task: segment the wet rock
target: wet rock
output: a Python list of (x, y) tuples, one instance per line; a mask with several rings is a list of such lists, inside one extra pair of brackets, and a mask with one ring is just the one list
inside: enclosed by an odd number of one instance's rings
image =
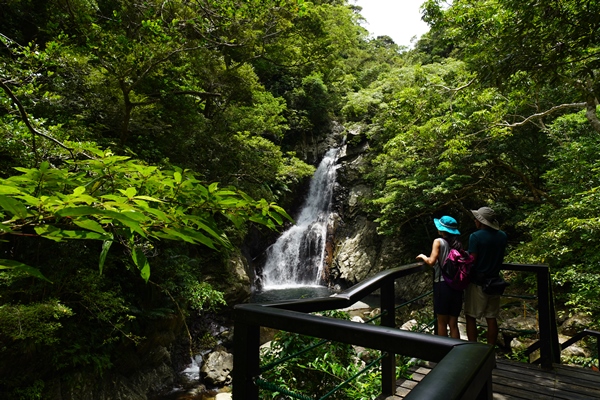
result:
[(223, 350), (219, 350), (211, 353), (205, 358), (204, 363), (201, 369), (201, 375), (204, 381), (209, 385), (213, 385), (219, 387), (230, 384), (232, 380), (231, 373), (233, 366), (233, 355)]

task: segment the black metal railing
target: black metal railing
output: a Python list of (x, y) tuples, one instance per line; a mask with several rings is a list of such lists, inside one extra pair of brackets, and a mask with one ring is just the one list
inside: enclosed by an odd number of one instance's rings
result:
[(540, 357), (538, 361), (543, 368), (550, 369), (553, 363), (560, 363), (560, 354), (561, 348), (559, 344), (555, 309), (549, 267), (545, 265), (521, 264), (504, 264), (502, 269), (516, 271), (533, 273), (536, 275), (537, 287), (538, 316), (539, 330), (539, 339), (530, 346), (524, 353), (528, 355), (539, 349), (540, 351)]
[(600, 370), (600, 332), (588, 329), (584, 329), (584, 330), (578, 333), (572, 337), (561, 344), (561, 350), (563, 350), (588, 336), (595, 337), (596, 341), (598, 367)]
[[(233, 400), (258, 400), (259, 388), (254, 381), (260, 376), (259, 355), (259, 327), (267, 327), (329, 340), (357, 345), (382, 351), (386, 355), (381, 359), (382, 387), (381, 392), (385, 395), (392, 395), (396, 390), (395, 355), (399, 354), (437, 363), (436, 367), (410, 392), (406, 399), (492, 399), (492, 369), (496, 366), (493, 346), (432, 335), (395, 329), (395, 305), (394, 280), (425, 270), (424, 263), (414, 263), (382, 272), (332, 297), (286, 301), (263, 304), (245, 304), (235, 306), (233, 390)], [(379, 326), (358, 323), (309, 314), (313, 312), (345, 308), (378, 290), (380, 294), (381, 321)]]

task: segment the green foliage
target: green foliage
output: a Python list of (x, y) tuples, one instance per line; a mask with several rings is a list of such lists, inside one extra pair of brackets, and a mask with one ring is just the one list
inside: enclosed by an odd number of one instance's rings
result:
[(365, 136), (370, 139), (370, 147), (374, 150), (370, 170), (364, 173), (376, 189), (371, 204), (371, 210), (378, 218), (380, 232), (386, 234), (401, 234), (405, 225), (422, 215), (440, 210), (461, 209), (463, 202), (478, 203), (487, 201), (489, 192), (499, 193), (508, 201), (517, 196), (526, 195), (527, 189), (504, 171), (517, 162), (519, 155), (515, 147), (506, 143), (514, 140), (508, 130), (497, 125), (506, 110), (506, 100), (494, 90), (482, 90), (473, 83), (473, 76), (462, 62), (448, 59), (439, 64), (407, 66), (382, 75), (367, 88), (348, 98), (343, 112), (365, 130)]
[(566, 115), (556, 120), (549, 128), (549, 135), (553, 145), (548, 156), (553, 165), (545, 174), (549, 196), (555, 199), (555, 205), (539, 207), (518, 225), (523, 230), (527, 230), (530, 239), (520, 244), (510, 256), (510, 260), (517, 260), (521, 262), (542, 263), (550, 265), (553, 272), (552, 278), (557, 287), (557, 294), (560, 300), (569, 307), (571, 313), (583, 312), (594, 315), (600, 315), (600, 311), (596, 300), (600, 294), (596, 283), (600, 274), (600, 260), (596, 243), (600, 240), (600, 231), (597, 219), (599, 208), (598, 188), (600, 184), (596, 171), (599, 167), (597, 153), (600, 138), (589, 126), (583, 113)]
[(17, 389), (12, 392), (18, 399), (23, 400), (39, 400), (43, 399), (43, 390), (45, 386), (44, 382), (41, 380), (37, 380), (32, 384), (26, 387)]
[[(142, 366), (138, 350), (162, 341), (161, 323), (180, 330), (181, 318), (221, 308), (231, 281), (225, 259), (242, 241), (250, 223), (276, 229), (290, 218), (281, 206), (295, 202), (296, 190), (314, 171), (298, 151), (322, 139), (337, 119), (355, 134), (348, 147), (369, 148), (357, 173), (373, 188), (371, 196), (359, 199), (362, 210), (378, 223), (380, 233), (397, 236), (410, 248), (432, 242), (431, 218), (445, 212), (458, 218), (465, 239), (472, 227), (469, 209), (487, 205), (494, 206), (511, 241), (507, 261), (550, 264), (558, 300), (574, 311), (598, 317), (599, 236), (598, 119), (598, 5), (570, 0), (539, 6), (531, 1), (499, 0), (456, 0), (450, 5), (438, 0), (423, 2), (424, 20), (433, 27), (410, 51), (399, 47), (388, 37), (368, 39), (357, 8), (344, 1), (275, 0), (179, 2), (113, 0), (109, 2), (1, 0), (0, 108), (0, 304), (2, 352), (0, 389), (16, 398), (40, 398), (46, 377), (84, 368), (99, 373)], [(299, 361), (289, 372), (277, 369), (273, 377), (288, 388), (305, 384), (316, 392), (357, 370), (353, 348), (335, 344)], [(352, 399), (376, 389), (377, 372), (370, 372), (343, 391)], [(287, 354), (314, 339), (281, 335), (273, 348)]]
[(219, 306), (226, 305), (226, 302), (223, 296), (223, 293), (212, 288), (210, 284), (206, 282), (197, 282), (185, 288), (189, 291), (188, 297), (190, 304), (190, 308), (198, 310), (216, 311)]
[[(73, 316), (73, 311), (61, 303), (56, 299), (51, 299), (44, 303), (39, 303), (23, 305), (18, 305), (4, 304), (0, 306), (0, 337), (4, 338), (8, 341), (27, 341), (34, 345), (51, 345), (57, 343), (56, 332), (62, 327), (61, 320)], [(6, 346), (7, 342), (2, 343)]]
[[(238, 228), (248, 220), (274, 228), (289, 217), (284, 210), (274, 204), (253, 200), (243, 193), (231, 188), (220, 189), (216, 183), (204, 187), (188, 170), (165, 170), (88, 146), (97, 158), (69, 163), (70, 169), (53, 169), (46, 161), (38, 168), (17, 168), (22, 174), (0, 181), (0, 215), (3, 219), (2, 234), (22, 235), (32, 228), (38, 236), (57, 241), (72, 239), (98, 240), (104, 243), (100, 258), (99, 267), (101, 273), (112, 242), (117, 241), (128, 244), (132, 261), (146, 281), (150, 278), (150, 266), (146, 255), (157, 240), (174, 240), (203, 245), (214, 249), (218, 247), (231, 248), (230, 241), (221, 233), (216, 216), (224, 217)], [(16, 266), (5, 263), (2, 267), (11, 269)]]
[(599, 363), (597, 358), (590, 357), (572, 356), (570, 357), (566, 357), (561, 360), (561, 362), (568, 364), (572, 364), (585, 368), (590, 368), (594, 367), (598, 368)]
[(522, 348), (514, 349), (516, 348), (511, 348), (511, 353), (505, 355), (506, 358), (513, 361), (521, 362), (525, 363), (529, 363), (529, 356), (526, 352), (527, 348)]
[[(318, 398), (328, 393), (336, 387), (362, 370), (369, 361), (365, 362), (360, 360), (375, 360), (379, 355), (378, 351), (367, 350), (359, 356), (351, 345), (331, 342), (326, 342), (266, 371), (261, 374), (261, 378), (286, 390), (314, 398)], [(262, 360), (264, 365), (275, 363), (279, 360), (321, 343), (321, 339), (281, 331), (276, 334), (270, 346), (262, 350)], [(367, 370), (334, 393), (328, 398), (339, 399), (371, 399), (377, 397), (381, 390), (381, 374), (378, 366)], [(322, 313), (326, 316), (336, 318), (349, 318), (347, 313), (334, 310)], [(260, 398), (264, 399), (273, 398), (279, 398), (277, 393), (261, 389)], [(407, 368), (405, 360), (399, 360), (397, 373), (404, 374)]]

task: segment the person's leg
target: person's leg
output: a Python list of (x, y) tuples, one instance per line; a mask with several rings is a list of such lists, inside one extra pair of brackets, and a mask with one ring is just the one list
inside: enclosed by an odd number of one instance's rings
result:
[(458, 327), (458, 317), (454, 316), (449, 316), (448, 323), (450, 331), (450, 337), (458, 339), (460, 339), (460, 335)]
[(448, 315), (442, 315), (438, 314), (437, 317), (437, 326), (438, 330), (437, 335), (447, 337), (448, 333), (447, 328), (449, 317)]
[(466, 328), (468, 340), (476, 342), (477, 340), (477, 333), (476, 316), (481, 316), (481, 309), (480, 300), (481, 296), (480, 291), (476, 285), (470, 284), (467, 288), (465, 292), (465, 306), (464, 310), (466, 322)]
[(499, 317), (500, 309), (500, 296), (488, 296), (488, 300), (486, 309), (484, 313), (487, 323), (488, 327), (487, 332), (487, 343), (491, 345), (496, 345), (499, 330), (497, 318)]
[(495, 345), (497, 341), (498, 333), (498, 328), (497, 319), (495, 318), (486, 318), (487, 324), (488, 325), (487, 330), (487, 343), (490, 345)]
[(477, 340), (477, 333), (476, 318), (468, 315), (465, 315), (466, 321), (466, 328), (467, 332), (468, 340), (476, 342)]

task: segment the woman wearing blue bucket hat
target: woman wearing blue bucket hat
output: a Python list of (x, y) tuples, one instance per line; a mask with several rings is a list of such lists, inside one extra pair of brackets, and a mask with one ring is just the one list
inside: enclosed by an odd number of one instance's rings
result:
[(458, 229), (458, 223), (453, 217), (447, 216), (443, 216), (438, 219), (434, 218), (434, 223), (441, 237), (434, 239), (430, 256), (419, 254), (416, 258), (423, 261), (434, 269), (434, 310), (437, 320), (437, 333), (441, 336), (448, 336), (448, 326), (451, 338), (460, 338), (460, 334), (458, 328), (458, 317), (462, 309), (463, 295), (463, 291), (453, 289), (445, 283), (441, 270), (441, 264), (446, 260), (451, 248), (462, 250), (462, 245), (459, 240), (460, 231)]

